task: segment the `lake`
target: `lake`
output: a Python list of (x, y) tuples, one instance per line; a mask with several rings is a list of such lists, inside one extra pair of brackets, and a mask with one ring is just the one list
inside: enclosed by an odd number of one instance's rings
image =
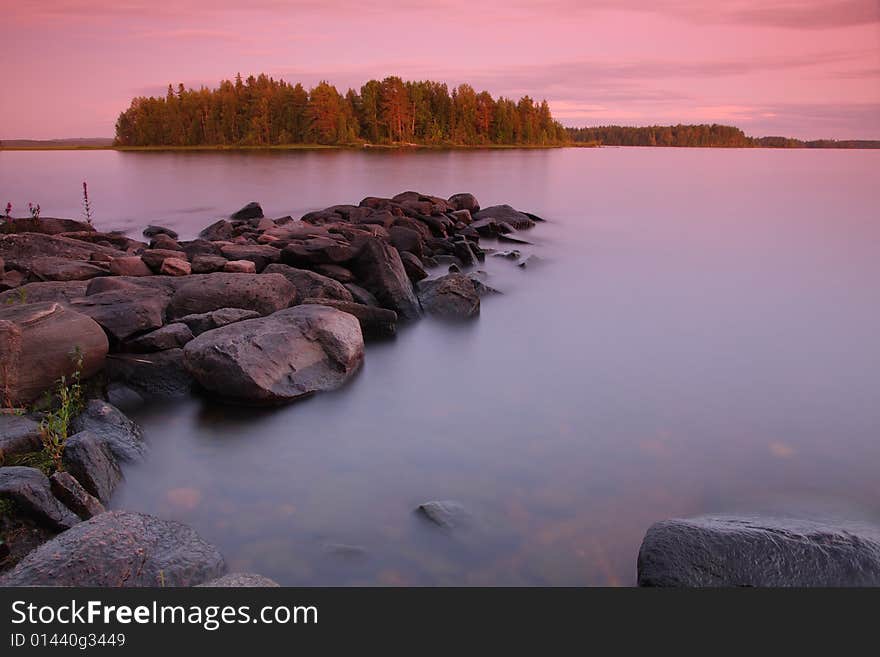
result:
[[(641, 536), (656, 520), (713, 512), (767, 512), (880, 521), (880, 214), (878, 210), (880, 151), (603, 148), (595, 149), (387, 152), (315, 151), (230, 153), (0, 152), (0, 202), (11, 201), (23, 215), (28, 201), (41, 204), (43, 216), (80, 216), (81, 183), (87, 179), (97, 228), (138, 233), (148, 222), (171, 226), (185, 238), (253, 199), (273, 218), (411, 189), (438, 195), (472, 191), (485, 206), (503, 202), (544, 217), (521, 251), (539, 255), (541, 264), (523, 270), (503, 258), (487, 257), (488, 282), (505, 293), (484, 299), (480, 319), (453, 326), (429, 319), (403, 328), (395, 341), (368, 344), (363, 372), (342, 389), (281, 408), (256, 410), (209, 402), (199, 397), (142, 409), (132, 416), (144, 427), (152, 452), (144, 463), (130, 467), (111, 505), (180, 520), (220, 547), (232, 570), (258, 572), (287, 585), (633, 585)], [(470, 528), (446, 533), (413, 513), (420, 502), (456, 499), (473, 514)]]

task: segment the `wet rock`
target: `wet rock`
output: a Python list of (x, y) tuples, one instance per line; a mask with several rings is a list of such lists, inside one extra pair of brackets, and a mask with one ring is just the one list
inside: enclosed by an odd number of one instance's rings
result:
[(444, 501), (432, 501), (421, 504), (417, 508), (416, 512), (434, 524), (442, 528), (449, 530), (463, 528), (472, 525), (472, 516), (463, 505), (455, 501), (446, 500)]
[(179, 237), (177, 232), (169, 228), (157, 225), (148, 225), (143, 231), (143, 237), (152, 238), (160, 234), (164, 234), (175, 240)]
[(97, 498), (88, 493), (76, 479), (69, 472), (56, 472), (50, 478), (51, 490), (55, 497), (80, 518), (86, 520), (99, 514), (105, 512), (105, 508)]
[(197, 587), (220, 588), (267, 588), (280, 586), (277, 582), (261, 575), (250, 573), (230, 573), (221, 577), (202, 584), (198, 584)]
[(222, 556), (216, 548), (206, 542), (188, 526), (138, 513), (111, 510), (80, 523), (32, 552), (7, 573), (0, 577), (0, 586), (84, 586), (109, 587), (160, 587), (191, 586), (220, 577), (226, 569)]
[(169, 320), (174, 321), (187, 315), (205, 313), (224, 308), (242, 308), (256, 311), (264, 316), (290, 306), (296, 298), (296, 289), (285, 277), (279, 274), (266, 273), (262, 274), (214, 273), (189, 277), (178, 287), (172, 298), (167, 312)]
[(361, 245), (360, 252), (351, 267), (361, 285), (375, 296), (381, 306), (396, 311), (401, 318), (406, 320), (417, 319), (420, 315), (420, 308), (410, 280), (396, 249), (378, 238), (366, 238)]
[(460, 193), (449, 196), (448, 203), (451, 208), (456, 211), (466, 210), (472, 213), (480, 212), (480, 207), (479, 203), (474, 195), (469, 193)]
[(187, 370), (203, 387), (223, 397), (250, 403), (278, 403), (292, 400), (307, 394), (339, 387), (359, 368), (363, 358), (363, 337), (359, 323), (354, 316), (325, 306), (315, 305), (302, 305), (277, 312), (267, 317), (238, 322), (202, 334), (184, 348), (184, 360)]
[(426, 313), (437, 316), (454, 319), (476, 317), (480, 311), (480, 298), (475, 289), (472, 281), (464, 274), (452, 273), (440, 278), (422, 281), (419, 285), (419, 298)]
[(351, 293), (340, 283), (333, 279), (309, 270), (300, 269), (281, 264), (268, 265), (265, 271), (266, 275), (271, 273), (283, 275), (296, 289), (296, 299), (308, 298), (325, 298), (349, 301), (353, 300)]
[(498, 205), (479, 210), (478, 212), (472, 213), (475, 223), (487, 219), (491, 219), (497, 222), (505, 222), (517, 230), (522, 230), (534, 227), (535, 223), (533, 219), (526, 214), (516, 210), (509, 205)]
[(416, 282), (425, 279), (428, 275), (424, 268), (422, 261), (415, 255), (409, 252), (401, 252), (400, 257), (410, 281)]
[(235, 236), (235, 229), (232, 223), (229, 221), (221, 219), (205, 228), (200, 232), (199, 237), (207, 241), (214, 242), (228, 240)]
[(129, 286), (122, 289), (106, 291), (71, 300), (70, 308), (89, 317), (99, 324), (110, 336), (119, 341), (124, 340), (136, 334), (160, 328), (163, 324), (165, 311), (169, 303), (169, 296), (150, 289)]
[(25, 284), (18, 289), (0, 293), (0, 306), (4, 306), (20, 303), (22, 298), (28, 303), (55, 301), (62, 303), (66, 303), (74, 299), (85, 295), (89, 281), (53, 281), (49, 282), (37, 282)]
[(153, 271), (149, 268), (140, 256), (129, 256), (125, 257), (112, 259), (110, 263), (110, 274), (117, 276), (132, 276), (136, 277), (153, 275)]
[(180, 321), (188, 326), (195, 337), (207, 331), (236, 322), (255, 318), (261, 316), (259, 312), (244, 309), (234, 308), (224, 308), (212, 312), (189, 315), (180, 319)]
[(38, 469), (29, 467), (11, 466), (9, 467), (0, 467), (0, 498), (10, 499), (15, 503), (19, 511), (26, 514), (35, 521), (57, 531), (68, 529), (79, 522), (79, 518), (52, 495), (49, 479)]
[(76, 351), (82, 356), (81, 376), (84, 380), (102, 370), (109, 346), (107, 338), (100, 326), (87, 316), (54, 302), (43, 302), (0, 307), (0, 358), (4, 371), (3, 396), (15, 403), (23, 404), (34, 400), (47, 390), (54, 388), (61, 377), (70, 377), (76, 369)]
[(175, 322), (135, 338), (126, 342), (124, 346), (126, 350), (138, 353), (147, 353), (182, 347), (194, 337), (192, 332), (186, 324), (181, 322)]
[(336, 299), (320, 298), (305, 298), (301, 304), (325, 305), (353, 315), (358, 319), (364, 336), (368, 338), (379, 338), (390, 337), (396, 334), (397, 320), (397, 315), (394, 311), (374, 306), (370, 306), (348, 301), (341, 301)]
[[(112, 358), (108, 358), (106, 372), (109, 381), (117, 386), (117, 394), (122, 396), (119, 386), (124, 386), (139, 395), (142, 400), (166, 400), (189, 396), (193, 381), (183, 366), (183, 349), (172, 349), (166, 351), (144, 354), (114, 354)], [(136, 401), (127, 394), (129, 403)]]
[(191, 266), (188, 261), (178, 258), (166, 258), (162, 263), (160, 270), (160, 274), (171, 276), (187, 276), (191, 274)]
[(222, 255), (231, 261), (249, 261), (253, 263), (257, 272), (261, 272), (270, 264), (279, 262), (281, 254), (280, 250), (272, 246), (264, 245), (242, 245), (230, 244), (221, 247)]
[(263, 210), (258, 202), (250, 202), (234, 213), (229, 217), (233, 220), (239, 220), (260, 219), (264, 217)]
[(0, 415), (0, 463), (3, 462), (4, 457), (16, 454), (20, 454), (39, 450), (42, 446), (39, 423), (25, 416), (4, 413)]
[(790, 518), (724, 516), (674, 519), (654, 524), (648, 531), (642, 543), (638, 559), (638, 582), (640, 586), (677, 587), (805, 587), (880, 586), (880, 531), (876, 527), (855, 523), (827, 523)]
[(202, 274), (223, 271), (228, 263), (227, 259), (222, 256), (202, 255), (195, 255), (191, 264), (192, 274)]
[(254, 262), (247, 260), (233, 260), (225, 262), (222, 271), (230, 273), (242, 273), (253, 274), (257, 273), (257, 267)]
[(138, 425), (127, 417), (117, 408), (111, 404), (99, 399), (93, 399), (88, 401), (81, 413), (71, 421), (70, 433), (75, 434), (87, 431), (96, 437), (107, 446), (115, 459), (122, 462), (139, 461), (145, 454), (147, 449), (142, 430)]
[(122, 479), (122, 474), (118, 464), (109, 447), (101, 438), (89, 431), (82, 431), (67, 438), (64, 451), (63, 460), (65, 469), (73, 475), (89, 493), (95, 496), (103, 503), (107, 503), (116, 487)]

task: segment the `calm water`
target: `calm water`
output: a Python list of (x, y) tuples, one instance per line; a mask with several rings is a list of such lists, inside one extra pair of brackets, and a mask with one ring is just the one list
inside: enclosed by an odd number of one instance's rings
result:
[[(880, 297), (880, 223), (877, 199), (880, 152), (650, 149), (390, 153), (320, 152), (253, 154), (182, 154), (90, 152), (0, 152), (0, 202), (41, 202), (44, 215), (79, 216), (79, 184), (88, 179), (99, 228), (137, 231), (149, 221), (170, 225), (186, 237), (252, 199), (261, 201), (268, 215), (279, 216), (412, 188), (440, 195), (472, 190), (485, 206), (505, 201), (549, 219), (530, 234), (545, 265), (524, 271), (499, 258), (487, 259), (492, 281), (505, 295), (484, 300), (482, 317), (471, 325), (450, 327), (427, 319), (403, 331), (395, 342), (369, 345), (364, 370), (343, 390), (273, 411), (247, 411), (194, 399), (137, 413), (153, 447), (148, 462), (132, 468), (113, 505), (182, 520), (222, 548), (233, 570), (254, 570), (289, 585), (409, 584), (598, 585), (634, 584), (637, 549), (645, 529), (656, 519), (718, 511), (769, 511), (880, 520)], [(444, 534), (413, 514), (414, 506), (431, 499), (457, 499), (477, 517), (472, 529)]]

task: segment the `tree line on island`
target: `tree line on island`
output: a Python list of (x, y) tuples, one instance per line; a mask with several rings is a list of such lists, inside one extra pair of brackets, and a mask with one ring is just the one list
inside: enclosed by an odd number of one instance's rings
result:
[(516, 101), (461, 84), (450, 91), (447, 84), (433, 81), (405, 81), (395, 76), (366, 82), (359, 90), (349, 89), (344, 95), (326, 80), (309, 90), (299, 83), (294, 84), (264, 75), (222, 81), (217, 89), (186, 89), (181, 83), (176, 90), (169, 84), (165, 97), (136, 97), (116, 121), (115, 147), (261, 147), (303, 144), (332, 145), (525, 146), (604, 145), (613, 146), (878, 148), (880, 142), (823, 140), (804, 141), (782, 137), (750, 137), (738, 128), (718, 124), (634, 127), (616, 126), (566, 128), (553, 118), (547, 100), (537, 102), (527, 95)]

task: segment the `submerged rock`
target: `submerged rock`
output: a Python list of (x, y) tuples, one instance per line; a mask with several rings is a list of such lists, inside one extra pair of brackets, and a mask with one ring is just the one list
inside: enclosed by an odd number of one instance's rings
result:
[(357, 319), (352, 315), (322, 305), (303, 305), (280, 311), (266, 317), (238, 322), (202, 334), (184, 347), (184, 364), (191, 375), (206, 389), (223, 397), (249, 403), (277, 403), (289, 401), (314, 392), (333, 389), (341, 385), (359, 368), (363, 358), (363, 335)]
[(462, 505), (455, 501), (445, 500), (443, 501), (432, 501), (421, 504), (417, 507), (416, 512), (434, 524), (445, 529), (453, 529), (462, 528), (468, 526), (472, 523), (472, 517), (469, 511)]
[(205, 541), (189, 526), (143, 514), (120, 511), (109, 511), (82, 522), (31, 552), (10, 571), (0, 576), (0, 586), (172, 587), (196, 585), (220, 577), (226, 570), (224, 560), (217, 549)]
[(833, 524), (788, 518), (728, 516), (687, 518), (655, 523), (648, 531), (642, 543), (638, 559), (638, 582), (640, 586), (673, 587), (801, 587), (880, 586), (880, 532), (878, 528), (856, 523)]

